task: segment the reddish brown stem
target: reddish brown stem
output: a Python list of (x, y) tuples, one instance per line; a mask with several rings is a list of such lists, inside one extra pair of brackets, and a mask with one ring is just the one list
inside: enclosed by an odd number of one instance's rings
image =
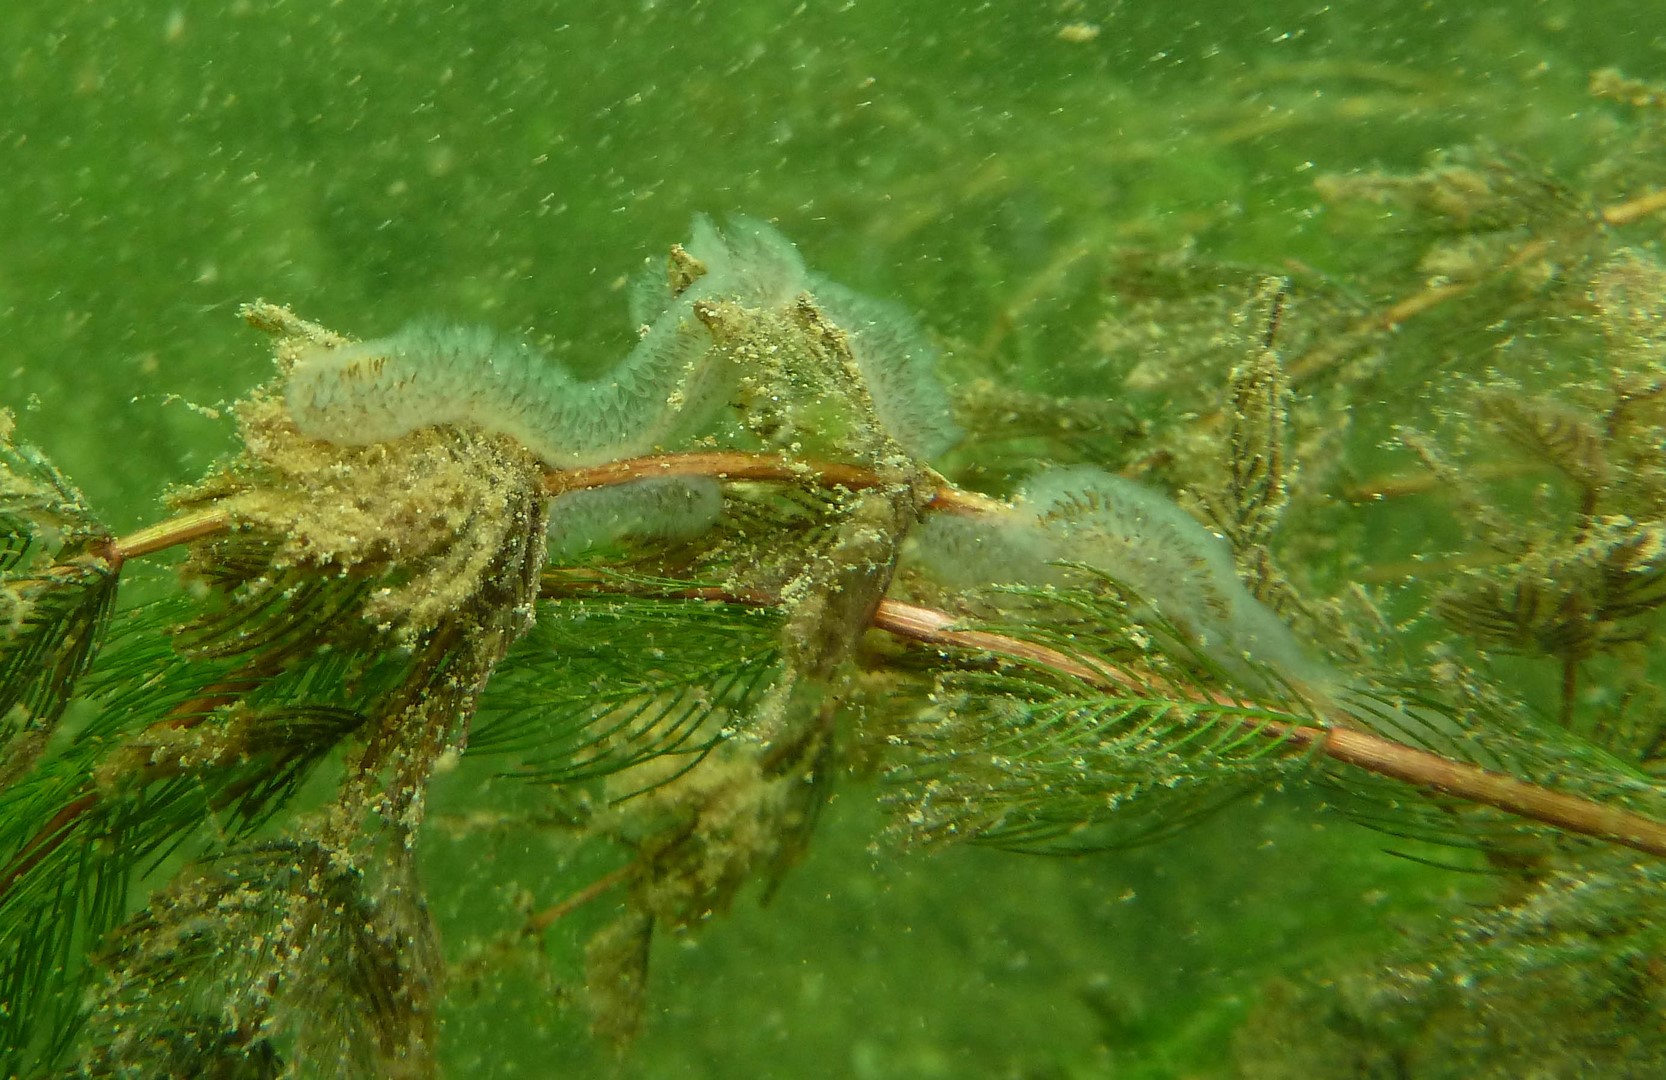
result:
[[(1658, 856), (1666, 856), (1666, 824), (1629, 811), (1534, 785), (1481, 767), (1452, 760), (1338, 723), (1326, 727), (1257, 722), (1258, 732), (1352, 766), (1427, 790), (1446, 794), (1570, 832), (1612, 842)], [(1138, 685), (1129, 676), (1042, 645), (987, 632), (957, 630), (949, 613), (886, 600), (875, 617), (875, 627), (923, 643), (988, 652), (1040, 666), (1102, 688), (1126, 690)]]
[[(545, 474), (545, 490), (552, 495), (658, 477), (703, 476), (732, 481), (766, 481), (863, 490), (894, 483), (894, 479), (867, 468), (844, 463), (806, 461), (767, 454), (732, 451), (664, 454), (621, 460), (597, 466), (568, 470), (552, 470)], [(988, 512), (1002, 505), (996, 500), (943, 483), (936, 487), (927, 510), (974, 515)]]
[(528, 917), (523, 931), (528, 936), (536, 936), (561, 919), (631, 878), (639, 869), (638, 861), (633, 860), (604, 875), (565, 899)]
[(19, 880), (61, 845), (75, 821), (94, 807), (98, 801), (98, 795), (88, 792), (62, 807), (16, 855), (0, 876), (0, 898), (4, 897)]
[[(1338, 724), (1326, 727), (1264, 724), (1258, 728), (1269, 736), (1366, 770), (1572, 832), (1606, 840), (1666, 857), (1666, 825), (1638, 814), (1547, 789)], [(757, 480), (864, 489), (887, 482), (875, 471), (841, 463), (807, 463), (764, 454), (734, 452), (651, 455), (588, 468), (548, 472), (544, 487), (552, 495), (658, 476), (709, 476), (729, 480)], [(874, 627), (926, 644), (989, 652), (1030, 663), (1103, 687), (1131, 689), (1139, 683), (1116, 669), (1042, 645), (987, 632), (955, 629), (953, 615), (887, 599), (875, 610)], [(224, 514), (209, 510), (186, 515), (115, 542), (122, 558), (141, 555), (222, 531), (230, 525)], [(1000, 511), (1003, 503), (944, 484), (934, 493), (929, 509), (974, 516)], [(699, 590), (699, 598), (749, 604), (767, 603), (767, 598), (728, 594), (710, 588)], [(574, 581), (576, 587), (606, 592), (607, 582)]]
[[(69, 825), (95, 808), (102, 796), (96, 771), (91, 789), (61, 808), (23, 847), (0, 874), (0, 898), (5, 897), (13, 886), (43, 859), (63, 844), (71, 834)], [(256, 665), (245, 669), (241, 675), (204, 688), (200, 695), (176, 706), (146, 728), (144, 733), (174, 729), (187, 729), (197, 726), (213, 711), (233, 703), (262, 684), (273, 672)], [(124, 775), (139, 775), (149, 780), (170, 774), (170, 768), (164, 763), (156, 763), (141, 754), (133, 765), (121, 760), (122, 748), (134, 745), (130, 741), (117, 748), (104, 762), (115, 762), (117, 770)], [(247, 783), (222, 792), (221, 801), (228, 801), (247, 787)]]
[(223, 509), (211, 507), (191, 512), (145, 528), (115, 541), (111, 552), (112, 560), (118, 565), (127, 559), (147, 555), (198, 539), (225, 531), (230, 525), (229, 517)]
[[(549, 495), (621, 484), (652, 477), (705, 476), (721, 480), (750, 480), (863, 490), (895, 482), (871, 469), (837, 462), (808, 462), (767, 454), (734, 451), (660, 454), (621, 460), (587, 468), (547, 471), (543, 482)], [(113, 565), (228, 531), (232, 524), (229, 514), (221, 508), (207, 507), (152, 525), (109, 543), (105, 556)], [(926, 510), (974, 516), (995, 511), (1003, 505), (997, 500), (944, 483), (937, 486)]]
[[(1347, 726), (1346, 718), (1331, 716), (1326, 726), (1291, 724), (1259, 719), (1253, 724), (1257, 734), (1286, 743), (1292, 750), (1310, 751), (1356, 768), (1567, 831), (1666, 857), (1666, 824), (1626, 810), (1537, 786), (1507, 775), (1450, 759)], [(1146, 694), (1148, 685), (1133, 673), (1097, 660), (998, 633), (957, 628), (957, 619), (951, 613), (894, 600), (883, 600), (874, 613), (872, 627), (902, 638), (942, 648), (987, 653), (1061, 674), (1101, 689)], [(778, 599), (754, 593), (737, 594), (710, 587), (680, 590), (659, 590), (647, 587), (653, 595), (771, 607)], [(620, 584), (587, 577), (551, 579), (551, 592), (619, 592)], [(1198, 701), (1255, 709), (1256, 703), (1224, 694), (1199, 694)]]
[(1366, 732), (1335, 726), (1325, 729), (1302, 727), (1288, 729), (1286, 737), (1301, 745), (1315, 745), (1325, 756), (1379, 775), (1483, 805), (1569, 832), (1613, 843), (1666, 858), (1666, 824), (1626, 810), (1524, 782), (1513, 777), (1411, 748)]

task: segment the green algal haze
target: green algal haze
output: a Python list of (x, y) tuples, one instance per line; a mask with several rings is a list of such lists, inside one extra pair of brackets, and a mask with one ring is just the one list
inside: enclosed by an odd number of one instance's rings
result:
[(284, 1075), (1019, 1075), (1657, 1075), (1659, 890), (1663, 343), (1661, 53), (1635, 2), (1386, 10), (1379, 5), (963, 6), (647, 4), (603, 12), (540, 0), (488, 8), (16, 7), (4, 22), (0, 397), (14, 411), (3, 462), (0, 687), (0, 1073)]

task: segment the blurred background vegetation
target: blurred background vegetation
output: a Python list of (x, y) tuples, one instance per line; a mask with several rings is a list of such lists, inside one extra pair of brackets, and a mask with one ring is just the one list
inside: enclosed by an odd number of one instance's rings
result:
[[(1000, 494), (1042, 454), (1125, 466), (1176, 404), (1128, 379), (1125, 281), (1182, 252), (1187, 266), (1244, 268), (1207, 297), (1221, 319), (1250, 299), (1256, 272), (1290, 273), (1366, 310), (1402, 297), (1427, 237), (1390, 204), (1335, 205), (1320, 178), (1419, 171), (1439, 152), (1478, 146), (1596, 206), (1641, 194), (1662, 179), (1635, 163), (1650, 117), (1587, 90), (1599, 68), (1657, 82), (1666, 76), (1666, 30), (1640, 0), (1455, 5), (1274, 0), (1237, 13), (1218, 3), (808, 2), (794, 0), (323, 4), (232, 0), (224, 5), (18, 1), (0, 19), (0, 398), (118, 531), (156, 519), (159, 494), (233, 449), (232, 425), (215, 411), (272, 374), (266, 346), (235, 318), (238, 303), (263, 295), (342, 331), (372, 337), (425, 313), (531, 331), (579, 370), (603, 369), (628, 347), (624, 277), (685, 233), (695, 211), (769, 218), (829, 277), (909, 305), (945, 347), (964, 411), (994, 397), (1079, 426), (1080, 437), (979, 441), (943, 464), (953, 478)], [(646, 1035), (622, 1060), (587, 1037), (583, 1011), (567, 1007), (579, 957), (550, 934), (551, 963), (494, 947), (495, 938), (606, 869), (569, 864), (533, 790), (493, 782), (491, 764), (465, 762), (438, 789), (423, 859), (455, 979), (443, 1021), (449, 1075), (1016, 1077), (1229, 1075), (1234, 1032), (1274, 978), (1352, 966), (1498, 888), (1487, 876), (1434, 868), (1384, 851), (1431, 851), (1306, 813), (1308, 796), (1269, 796), (1160, 847), (1074, 860), (971, 850), (905, 855), (882, 841), (870, 783), (855, 779), (834, 803), (809, 857), (773, 896), (655, 954)], [(1476, 341), (1432, 332), (1421, 364), (1416, 335), (1307, 422), (1354, 478), (1413, 465), (1409, 453), (1381, 449), (1388, 419), (1430, 424), (1441, 377), (1486, 369), (1513, 328), (1498, 322)], [(1294, 546), (1296, 577), (1334, 589), (1362, 567), (1397, 565), (1437, 512), (1344, 504), (1334, 468), (1305, 510), (1315, 538)], [(1201, 319), (1174, 332), (1180, 353), (1208, 337)], [(1632, 244), (1659, 243), (1659, 219), (1636, 224)], [(1140, 359), (1163, 365), (1161, 333)]]

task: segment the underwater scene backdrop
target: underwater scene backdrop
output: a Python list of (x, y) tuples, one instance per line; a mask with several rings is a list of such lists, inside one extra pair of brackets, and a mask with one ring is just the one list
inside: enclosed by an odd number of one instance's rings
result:
[[(1658, 645), (1666, 572), (1666, 24), (1644, 0), (1488, 3), (782, 2), (65, 4), (18, 0), (0, 19), (0, 404), (6, 406), (0, 740), (0, 1071), (8, 1075), (902, 1077), (1658, 1076), (1665, 1072), (1666, 700)], [(666, 450), (685, 454), (610, 477), (582, 471)]]

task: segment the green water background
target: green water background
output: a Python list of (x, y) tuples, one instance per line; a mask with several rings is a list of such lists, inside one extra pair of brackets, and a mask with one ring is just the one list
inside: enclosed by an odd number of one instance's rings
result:
[[(373, 337), (427, 313), (531, 331), (574, 367), (594, 372), (628, 348), (622, 278), (685, 233), (693, 212), (743, 212), (772, 220), (830, 277), (907, 304), (958, 353), (952, 372), (1050, 392), (1093, 393), (1101, 286), (1091, 273), (1036, 279), (1071, 244), (1133, 244), (1276, 268), (1294, 259), (1348, 280), (1375, 258), (1324, 213), (1311, 187), (1316, 172), (1418, 168), (1435, 149), (1487, 140), (1554, 167), (1580, 165), (1596, 117), (1585, 83), (1595, 67), (1658, 80), (1666, 73), (1666, 20), (1647, 2), (1529, 3), (1163, 3), (558, 3), (19, 3), (0, 18), (0, 397), (118, 530), (155, 520), (160, 495), (234, 447), (231, 423), (210, 413), (271, 375), (264, 343), (235, 317), (238, 303), (265, 296), (342, 331)], [(522, 961), (474, 962), (446, 1008), (445, 1057), (450, 1075), (1036, 1077), (1206, 1075), (1222, 1066), (1228, 1036), (1268, 974), (1374, 950), (1468, 883), (1383, 854), (1384, 839), (1278, 801), (1220, 818), (1177, 842), (1123, 856), (1058, 861), (962, 850), (907, 858), (870, 843), (878, 823), (860, 786), (837, 800), (813, 852), (766, 909), (749, 902), (693, 940), (658, 944), (646, 1038), (621, 1064), (586, 1039), (581, 1014), (558, 1003), (575, 957), (557, 955), (554, 981)], [(535, 793), (490, 784), (466, 766), (438, 792), (427, 869), (451, 957), (587, 880), (537, 828), (480, 821), (532, 810)]]

